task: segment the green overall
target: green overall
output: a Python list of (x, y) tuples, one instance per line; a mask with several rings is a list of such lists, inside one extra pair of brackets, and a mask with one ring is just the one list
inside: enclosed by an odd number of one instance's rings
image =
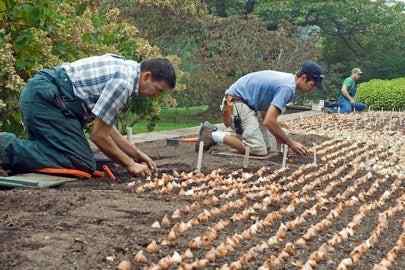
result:
[(18, 139), (13, 133), (0, 132), (0, 165), (14, 172), (27, 172), (41, 168), (66, 168), (79, 169), (90, 172), (94, 172), (96, 165), (93, 155), (83, 131), (86, 121), (83, 116), (84, 103), (74, 96), (72, 84), (62, 67), (41, 71), (29, 80), (20, 97), (20, 107), (22, 112), (24, 125), (28, 135), (28, 139)]

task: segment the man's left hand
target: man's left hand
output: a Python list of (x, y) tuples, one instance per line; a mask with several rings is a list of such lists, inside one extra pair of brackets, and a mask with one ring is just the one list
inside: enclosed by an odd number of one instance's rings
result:
[(157, 167), (156, 163), (147, 155), (146, 154), (142, 154), (141, 157), (142, 161), (146, 162), (148, 166), (152, 171), (156, 171)]

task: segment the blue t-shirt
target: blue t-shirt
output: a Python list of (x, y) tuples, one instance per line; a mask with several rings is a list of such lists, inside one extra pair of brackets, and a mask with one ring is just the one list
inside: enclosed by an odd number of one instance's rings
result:
[(247, 74), (238, 80), (226, 90), (225, 94), (241, 98), (248, 106), (257, 111), (265, 111), (272, 105), (278, 108), (281, 112), (285, 111), (286, 106), (294, 97), (296, 88), (295, 77), (293, 74), (275, 71), (267, 70)]

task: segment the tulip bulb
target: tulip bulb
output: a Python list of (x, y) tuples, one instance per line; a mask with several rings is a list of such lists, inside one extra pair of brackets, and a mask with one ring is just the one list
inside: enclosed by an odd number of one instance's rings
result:
[(211, 262), (214, 262), (216, 259), (216, 251), (213, 247), (213, 249), (211, 249), (206, 253), (205, 258)]
[(147, 259), (144, 255), (142, 250), (141, 250), (135, 255), (134, 260), (134, 261), (141, 264), (145, 264), (147, 263)]
[(182, 233), (186, 231), (190, 228), (191, 228), (192, 224), (191, 223), (187, 223), (181, 222), (178, 228), (178, 230), (181, 234)]
[(182, 257), (179, 253), (175, 251), (172, 256), (172, 259), (173, 263), (178, 264), (180, 264), (182, 261)]
[(210, 262), (206, 259), (201, 259), (197, 261), (195, 265), (197, 269), (198, 268), (205, 268), (208, 264)]
[(164, 270), (168, 269), (172, 266), (173, 262), (172, 258), (169, 256), (167, 256), (163, 258), (159, 261), (159, 264), (158, 262), (160, 268)]
[(132, 268), (132, 266), (130, 262), (125, 260), (123, 261), (117, 266), (117, 270), (131, 270)]
[(230, 270), (239, 270), (243, 268), (242, 263), (240, 261), (237, 261), (233, 262), (230, 266)]
[(177, 219), (181, 217), (181, 213), (179, 209), (176, 209), (173, 214), (172, 217), (173, 219)]
[(225, 245), (221, 244), (217, 249), (216, 254), (218, 254), (216, 255), (220, 257), (224, 257), (228, 254), (228, 250)]
[(150, 226), (153, 228), (161, 228), (160, 223), (157, 221), (156, 221)]
[(201, 247), (202, 243), (202, 241), (200, 237), (197, 237), (193, 239), (189, 242), (188, 246), (192, 249), (197, 249)]
[(147, 246), (146, 250), (150, 253), (154, 253), (158, 252), (159, 248), (155, 240), (154, 240)]
[(293, 256), (295, 253), (295, 246), (291, 243), (287, 243), (284, 249), (290, 256)]
[(168, 240), (171, 241), (175, 241), (177, 238), (177, 236), (174, 230), (171, 230), (168, 235)]
[(163, 224), (161, 225), (169, 226), (171, 224), (170, 220), (166, 214), (163, 218), (161, 223)]
[(191, 259), (193, 258), (193, 254), (191, 250), (189, 248), (187, 249), (186, 250), (183, 255), (183, 257), (187, 259)]

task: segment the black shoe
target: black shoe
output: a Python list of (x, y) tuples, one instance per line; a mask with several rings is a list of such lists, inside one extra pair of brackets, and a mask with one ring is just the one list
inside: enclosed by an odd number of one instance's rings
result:
[(212, 136), (212, 132), (216, 131), (217, 129), (217, 127), (216, 126), (211, 124), (207, 121), (206, 121), (201, 124), (199, 132), (199, 139), (195, 146), (195, 151), (198, 152), (199, 148), (199, 144), (202, 140), (204, 143), (203, 151), (205, 151), (209, 150), (212, 146), (216, 144), (213, 139)]

